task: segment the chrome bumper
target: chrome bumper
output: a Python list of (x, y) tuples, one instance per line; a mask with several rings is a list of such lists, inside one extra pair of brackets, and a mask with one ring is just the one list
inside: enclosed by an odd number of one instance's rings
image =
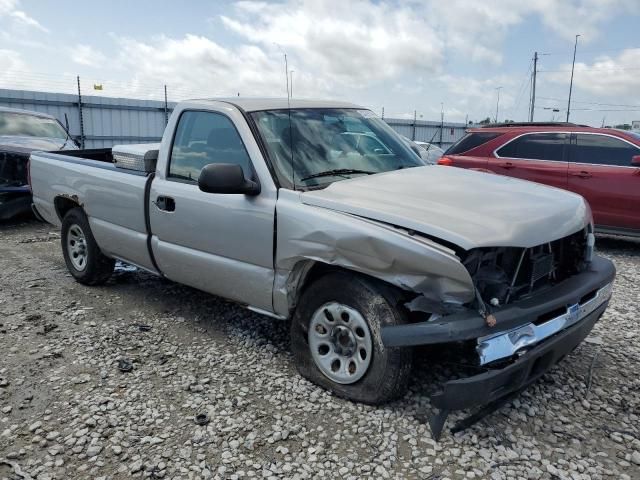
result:
[(549, 337), (577, 323), (594, 311), (611, 297), (613, 284), (609, 283), (596, 291), (593, 297), (582, 303), (578, 303), (568, 306), (565, 313), (538, 325), (530, 323), (514, 329), (478, 338), (476, 348), (480, 361), (480, 366), (497, 360), (511, 357), (517, 353), (524, 350), (528, 347), (535, 345)]

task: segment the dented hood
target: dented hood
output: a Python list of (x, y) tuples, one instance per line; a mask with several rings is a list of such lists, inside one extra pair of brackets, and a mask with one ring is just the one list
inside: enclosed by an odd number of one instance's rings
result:
[(325, 189), (303, 192), (301, 198), (303, 203), (351, 214), (409, 229), (450, 242), (464, 249), (491, 246), (531, 247), (561, 238), (580, 230), (591, 220), (591, 213), (587, 204), (581, 196), (559, 189), (508, 177), (445, 166), (426, 166), (394, 171), (335, 182)]

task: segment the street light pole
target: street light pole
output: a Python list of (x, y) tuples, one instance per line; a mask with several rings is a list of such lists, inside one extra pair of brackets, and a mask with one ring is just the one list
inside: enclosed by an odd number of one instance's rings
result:
[(503, 87), (501, 86), (496, 88), (497, 92), (497, 101), (496, 108), (495, 123), (498, 123), (499, 105), (500, 95), (500, 91)]
[(575, 60), (576, 56), (577, 44), (579, 35), (578, 33), (575, 37), (574, 51), (573, 56), (570, 85), (569, 93), (567, 110), (566, 121), (569, 122), (570, 112), (571, 99), (573, 79), (574, 75)]
[(290, 88), (290, 97), (293, 98), (293, 76), (294, 70), (290, 70)]

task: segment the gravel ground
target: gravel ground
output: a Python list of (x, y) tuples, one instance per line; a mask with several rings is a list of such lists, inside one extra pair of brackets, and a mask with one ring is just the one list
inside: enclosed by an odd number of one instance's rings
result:
[[(241, 478), (448, 478), (587, 479), (591, 478), (640, 479), (640, 332), (637, 315), (638, 286), (640, 282), (640, 241), (599, 238), (599, 252), (614, 260), (619, 272), (611, 306), (590, 337), (577, 350), (514, 401), (470, 429), (455, 435), (446, 432), (438, 444), (432, 440), (425, 419), (432, 411), (427, 398), (456, 368), (422, 354), (417, 361), (408, 396), (383, 408), (358, 405), (334, 397), (297, 376), (288, 347), (287, 326), (211, 296), (124, 267), (104, 287), (87, 288), (76, 283), (66, 271), (60, 250), (58, 233), (49, 226), (33, 221), (0, 226), (0, 478)], [(132, 371), (122, 373), (117, 366), (121, 359), (131, 360)], [(206, 413), (210, 420), (206, 426), (196, 425), (194, 415)]]

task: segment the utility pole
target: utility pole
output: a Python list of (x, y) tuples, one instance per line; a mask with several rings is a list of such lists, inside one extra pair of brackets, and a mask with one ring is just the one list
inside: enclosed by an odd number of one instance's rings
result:
[(384, 119), (384, 105), (382, 108), (382, 119)]
[(287, 57), (286, 53), (283, 53), (284, 56), (285, 66), (286, 88), (287, 90), (287, 98), (290, 99), (289, 79), (289, 73), (288, 66)]
[(538, 57), (538, 51), (534, 52), (533, 65), (532, 82), (531, 99), (530, 110), (529, 121), (533, 123), (534, 117), (535, 104), (536, 88), (537, 67)]
[(495, 113), (495, 123), (498, 123), (499, 105), (500, 95), (500, 91), (503, 87), (501, 86), (496, 88), (497, 92), (496, 115)]
[(570, 112), (571, 99), (573, 79), (574, 75), (575, 60), (576, 56), (577, 44), (579, 35), (578, 33), (575, 37), (574, 51), (573, 56), (573, 60), (571, 74), (570, 86), (569, 93), (567, 110), (566, 121), (569, 122)]

